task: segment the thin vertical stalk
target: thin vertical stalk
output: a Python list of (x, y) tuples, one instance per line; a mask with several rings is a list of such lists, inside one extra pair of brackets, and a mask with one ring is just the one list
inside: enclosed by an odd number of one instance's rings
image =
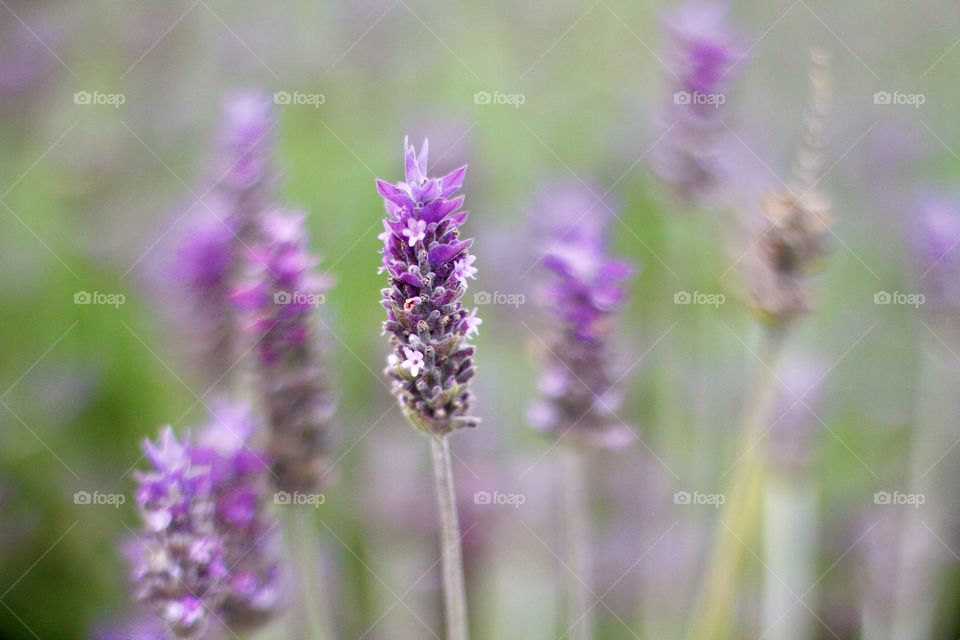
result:
[(442, 567), (446, 631), (446, 640), (467, 640), (468, 636), (467, 612), (460, 531), (449, 446), (447, 436), (433, 436), (431, 440), (435, 486), (437, 498), (442, 550), (441, 563)]
[(763, 556), (768, 570), (764, 575), (763, 629), (769, 640), (808, 640), (814, 637), (813, 617), (808, 608), (797, 603), (797, 599), (802, 598), (801, 602), (807, 603), (812, 586), (816, 583), (815, 568), (816, 559), (817, 503), (816, 489), (804, 468), (792, 473), (772, 474), (764, 488), (764, 545)]
[(291, 618), (291, 637), (307, 640), (330, 640), (334, 637), (327, 628), (322, 612), (327, 609), (320, 584), (318, 563), (319, 557), (316, 541), (316, 532), (312, 524), (310, 507), (302, 505), (287, 505), (284, 526), (292, 567), (294, 573), (297, 597), (293, 614)]
[(688, 637), (692, 640), (722, 640), (730, 637), (731, 617), (742, 561), (748, 545), (757, 529), (762, 499), (764, 465), (758, 441), (770, 423), (778, 386), (776, 369), (785, 333), (779, 329), (770, 328), (764, 332), (752, 383), (745, 402), (739, 451), (740, 457), (725, 495), (726, 501), (720, 515), (716, 539)]
[[(935, 621), (936, 585), (940, 570), (936, 557), (936, 545), (928, 528), (938, 532), (954, 525), (945, 508), (943, 497), (950, 494), (944, 479), (953, 477), (945, 456), (955, 437), (955, 423), (958, 407), (955, 392), (959, 373), (955, 361), (945, 353), (942, 345), (926, 337), (921, 364), (920, 379), (917, 389), (916, 418), (913, 430), (906, 492), (924, 497), (922, 505), (905, 510), (901, 525), (896, 591), (891, 625), (892, 637), (902, 640), (920, 640), (931, 637)], [(934, 325), (937, 333), (955, 339), (955, 335), (949, 326)]]
[(571, 446), (562, 449), (565, 508), (565, 547), (567, 570), (567, 622), (566, 631), (572, 640), (590, 640), (593, 632), (592, 606), (589, 600), (592, 569), (590, 549), (587, 475), (587, 459), (584, 451)]

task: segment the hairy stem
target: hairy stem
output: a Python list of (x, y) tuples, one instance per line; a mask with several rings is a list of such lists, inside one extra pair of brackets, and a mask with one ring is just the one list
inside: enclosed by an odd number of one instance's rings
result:
[(769, 329), (764, 334), (752, 383), (745, 403), (742, 423), (740, 455), (725, 495), (726, 501), (720, 515), (715, 544), (703, 583), (703, 587), (688, 637), (692, 640), (724, 640), (730, 637), (731, 616), (744, 554), (757, 528), (761, 509), (764, 466), (759, 441), (770, 423), (778, 386), (776, 368), (784, 337), (783, 330)]
[(564, 447), (562, 452), (563, 464), (565, 503), (565, 522), (567, 578), (567, 627), (571, 640), (589, 640), (592, 636), (592, 609), (589, 598), (592, 567), (589, 545), (589, 523), (587, 477), (587, 460), (584, 452), (573, 447)]
[(467, 613), (460, 530), (452, 472), (449, 444), (446, 436), (436, 436), (431, 438), (434, 475), (441, 537), (441, 544), (446, 632), (446, 640), (467, 640), (468, 636)]
[(294, 573), (297, 595), (291, 620), (291, 637), (307, 640), (330, 640), (334, 637), (327, 628), (322, 613), (327, 608), (321, 590), (318, 562), (319, 556), (316, 541), (316, 533), (309, 507), (302, 505), (288, 505), (284, 526), (292, 567)]

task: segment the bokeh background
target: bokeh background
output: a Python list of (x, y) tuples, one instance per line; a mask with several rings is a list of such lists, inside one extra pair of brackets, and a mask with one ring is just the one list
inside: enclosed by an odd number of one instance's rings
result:
[[(541, 320), (535, 297), (538, 270), (533, 201), (546, 184), (569, 183), (607, 199), (618, 215), (611, 225), (615, 251), (642, 265), (621, 323), (615, 370), (623, 376), (623, 416), (640, 438), (635, 448), (593, 459), (598, 639), (676, 638), (689, 613), (717, 514), (710, 506), (675, 504), (674, 491), (716, 492), (734, 461), (739, 408), (755, 360), (756, 325), (737, 299), (732, 214), (697, 212), (674, 202), (650, 172), (651, 151), (660, 135), (656, 115), (669, 96), (659, 16), (671, 3), (600, 0), (445, 2), (422, 0), (239, 2), (193, 0), (161, 2), (1, 0), (0, 21), (0, 637), (15, 639), (86, 638), (130, 609), (128, 582), (118, 543), (138, 522), (129, 500), (121, 506), (75, 504), (76, 491), (129, 495), (142, 441), (168, 422), (180, 429), (202, 422), (210, 395), (198, 374), (169, 277), (181, 239), (214, 171), (219, 113), (226, 95), (249, 87), (314, 97), (314, 104), (280, 104), (276, 164), (282, 173), (281, 200), (308, 210), (314, 249), (338, 280), (325, 305), (333, 382), (340, 395), (337, 482), (316, 514), (326, 578), (341, 638), (409, 638), (441, 635), (434, 507), (425, 443), (404, 422), (384, 384), (377, 247), (382, 211), (373, 177), (400, 178), (402, 139), (429, 136), (436, 173), (470, 162), (465, 190), (480, 274), (471, 291), (523, 296), (521, 305), (483, 304), (476, 384), (482, 427), (454, 438), (475, 637), (554, 639), (563, 633), (556, 451), (527, 425), (526, 409), (535, 396)], [(823, 183), (836, 215), (830, 265), (815, 281), (817, 309), (790, 337), (789, 363), (818, 383), (802, 421), (815, 435), (808, 485), (815, 496), (816, 586), (805, 598), (816, 638), (859, 638), (867, 611), (883, 611), (903, 573), (896, 560), (902, 522), (919, 517), (925, 530), (918, 542), (942, 569), (931, 597), (935, 638), (956, 637), (960, 539), (948, 490), (918, 508), (874, 503), (875, 491), (909, 492), (914, 449), (929, 486), (950, 488), (960, 463), (957, 386), (960, 346), (950, 330), (950, 311), (875, 302), (875, 293), (922, 291), (910, 244), (925, 193), (953, 195), (960, 162), (960, 124), (955, 117), (960, 4), (945, 0), (917, 3), (807, 0), (736, 1), (729, 15), (744, 50), (724, 116), (741, 170), (751, 183), (775, 188), (787, 180), (806, 101), (809, 46), (831, 51), (834, 95)], [(759, 637), (764, 626), (754, 610), (765, 568), (753, 562), (742, 595), (744, 618)], [(720, 306), (674, 304), (676, 292), (725, 294)], [(524, 496), (520, 506), (474, 504), (477, 490)], [(923, 95), (923, 105), (877, 104), (878, 91)], [(119, 306), (74, 303), (79, 292), (122, 294)], [(485, 104), (478, 92), (511, 96), (512, 104)], [(77, 91), (118, 103), (87, 105)]]

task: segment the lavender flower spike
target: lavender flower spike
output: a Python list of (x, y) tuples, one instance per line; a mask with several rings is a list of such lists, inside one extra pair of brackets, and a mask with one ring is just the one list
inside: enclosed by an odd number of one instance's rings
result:
[(468, 414), (472, 398), (468, 383), (475, 371), (471, 361), (475, 349), (466, 342), (479, 323), (474, 312), (469, 314), (461, 302), (469, 279), (474, 277), (473, 257), (469, 253), (473, 240), (461, 240), (459, 230), (469, 215), (460, 209), (464, 196), (454, 197), (465, 177), (466, 167), (462, 167), (441, 178), (430, 178), (427, 174), (428, 145), (425, 141), (419, 155), (405, 139), (405, 181), (394, 184), (377, 179), (377, 190), (384, 199), (387, 214), (384, 222), (382, 271), (387, 271), (390, 286), (382, 290), (382, 303), (388, 312), (383, 331), (389, 334), (393, 352), (389, 357), (386, 373), (392, 381), (392, 389), (407, 417), (415, 427), (429, 434), (444, 435), (463, 427), (474, 427), (479, 421)]
[(269, 97), (259, 92), (252, 91), (231, 96), (224, 104), (219, 143), (219, 173), (213, 194), (202, 202), (198, 217), (182, 240), (176, 271), (179, 280), (186, 285), (191, 295), (191, 323), (204, 351), (201, 362), (212, 381), (227, 383), (227, 376), (242, 352), (241, 333), (230, 296), (246, 269), (247, 249), (255, 243), (262, 216), (270, 205), (275, 179), (269, 159), (274, 140), (271, 134), (275, 122)]
[(137, 598), (149, 606), (179, 638), (202, 638), (211, 623), (222, 624), (236, 631), (257, 628), (273, 614), (279, 605), (278, 570), (270, 548), (272, 523), (264, 514), (266, 464), (248, 445), (255, 426), (245, 410), (219, 402), (215, 421), (202, 430), (198, 445), (192, 445), (186, 437), (181, 443), (167, 426), (157, 443), (145, 442), (145, 451), (153, 470), (138, 474), (137, 503), (145, 526), (131, 555)]
[(660, 117), (663, 136), (654, 157), (654, 171), (682, 200), (709, 207), (715, 203), (718, 188), (724, 181), (726, 167), (720, 143), (726, 129), (723, 122), (727, 87), (725, 80), (737, 57), (733, 37), (725, 22), (727, 6), (720, 3), (693, 1), (682, 5), (663, 19), (668, 39), (667, 66), (671, 74), (670, 104), (665, 105)]
[(144, 531), (138, 538), (143, 550), (134, 557), (133, 577), (136, 589), (136, 597), (158, 614), (176, 636), (182, 638), (201, 638), (208, 626), (211, 612), (219, 608), (226, 598), (226, 589), (223, 581), (227, 573), (221, 538), (216, 527), (212, 477), (209, 466), (194, 466), (189, 443), (178, 441), (171, 428), (167, 426), (157, 443), (145, 442), (144, 449), (154, 470), (136, 475), (139, 484), (137, 502), (144, 524)]
[[(560, 229), (546, 241), (552, 243), (544, 253), (542, 263), (551, 276), (543, 293), (556, 326), (549, 344), (550, 359), (541, 376), (539, 385), (543, 398), (530, 409), (530, 418), (536, 429), (557, 437), (568, 437), (583, 444), (616, 449), (635, 441), (634, 433), (615, 415), (620, 399), (614, 388), (609, 369), (611, 357), (610, 335), (614, 317), (626, 298), (625, 282), (635, 270), (626, 262), (608, 256), (605, 217), (591, 209), (569, 227)], [(551, 210), (563, 205), (546, 199), (543, 215), (549, 216)], [(571, 194), (563, 190), (565, 199)]]
[(277, 210), (267, 214), (264, 218), (254, 261), (258, 266), (250, 285), (236, 294), (235, 299), (239, 305), (254, 313), (249, 327), (258, 340), (261, 390), (270, 429), (269, 449), (276, 485), (281, 491), (309, 493), (318, 489), (328, 469), (327, 454), (331, 447), (332, 418), (337, 405), (328, 387), (316, 329), (316, 308), (323, 303), (331, 281), (313, 271), (319, 261), (307, 252), (308, 235), (304, 227), (305, 214)]

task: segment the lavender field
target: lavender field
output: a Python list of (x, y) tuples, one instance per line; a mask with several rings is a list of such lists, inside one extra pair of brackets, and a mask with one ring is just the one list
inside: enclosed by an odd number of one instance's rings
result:
[(960, 633), (960, 176), (958, 4), (804, 0), (722, 2), (337, 0), (280, 2), (0, 0), (0, 572), (0, 638), (15, 640), (485, 640), (948, 640)]

